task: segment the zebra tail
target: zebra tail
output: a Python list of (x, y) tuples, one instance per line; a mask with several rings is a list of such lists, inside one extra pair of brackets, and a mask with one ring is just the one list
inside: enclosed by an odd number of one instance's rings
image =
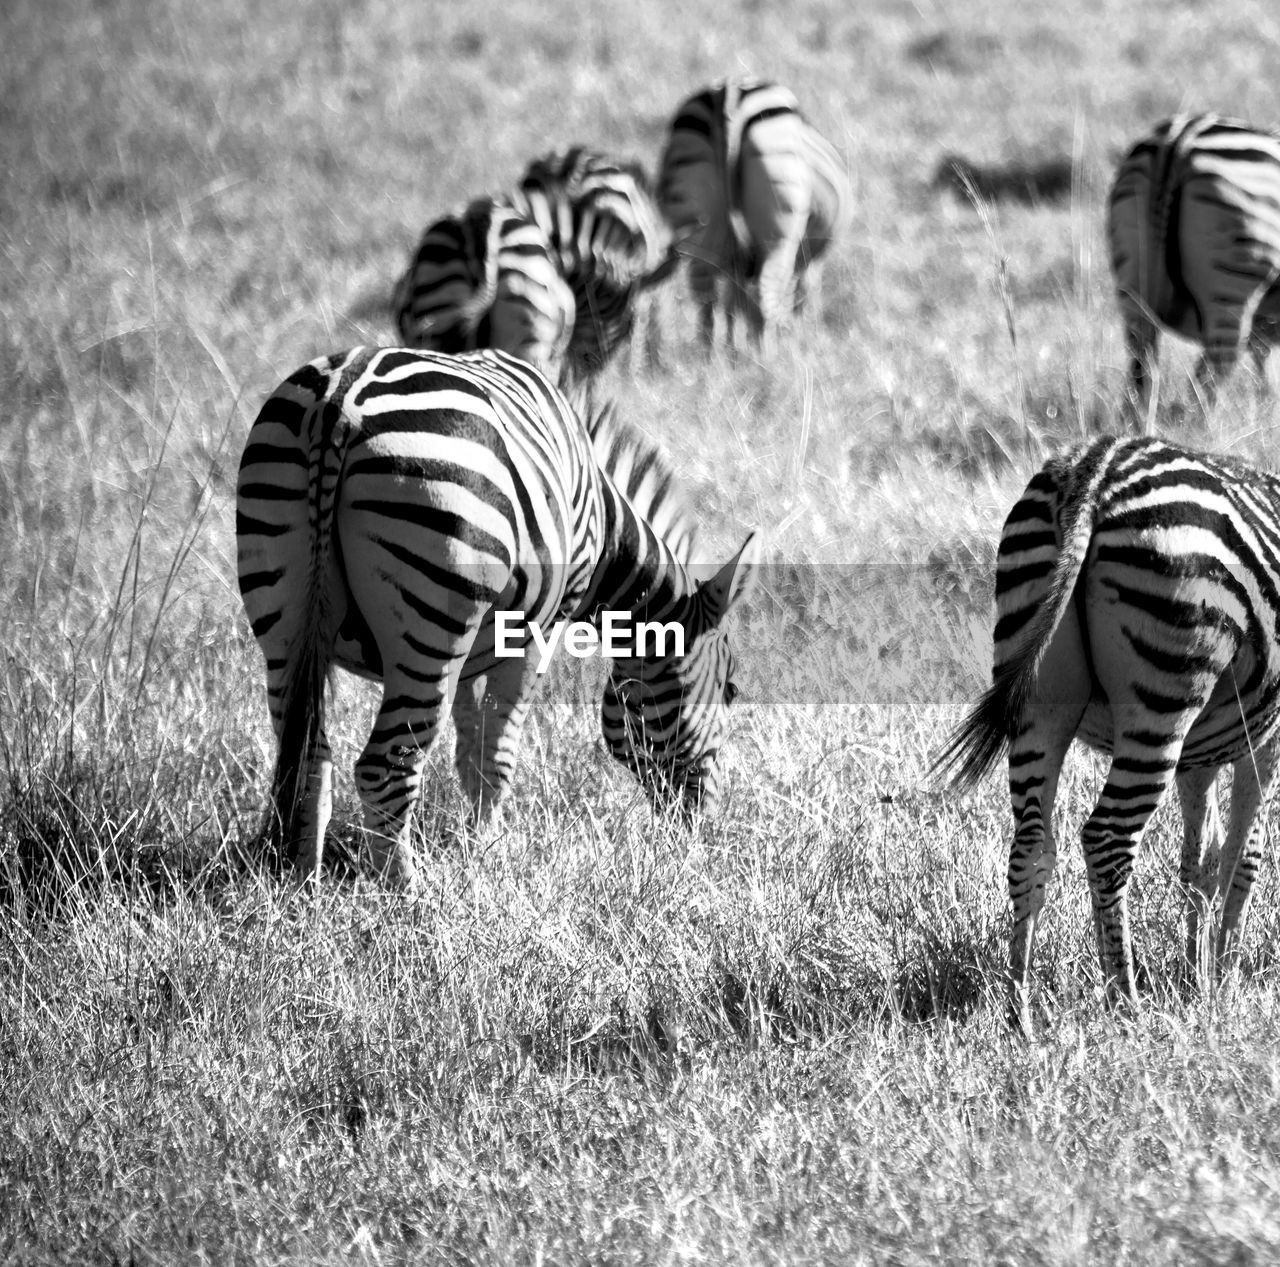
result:
[[(309, 435), (309, 469), (319, 472), (321, 495), (309, 497), (310, 570), (300, 635), (290, 649), (291, 663), (284, 696), (282, 725), (271, 785), (271, 817), (266, 834), (279, 859), (290, 865), (296, 864), (302, 829), (301, 816), (313, 757), (323, 728), (332, 629), (325, 603), (325, 580), (334, 543), (335, 515), (350, 429), (344, 422), (341, 409), (331, 401), (317, 402), (303, 430)], [(334, 474), (332, 481), (325, 478), (327, 471)], [(331, 491), (323, 493), (327, 482)]]
[(1093, 534), (1101, 486), (1118, 441), (1110, 438), (1095, 445), (1073, 470), (1058, 515), (1060, 548), (1047, 594), (1030, 621), (1016, 650), (993, 672), (993, 685), (981, 694), (929, 767), (929, 777), (942, 775), (953, 789), (964, 792), (977, 784), (1002, 755), (1015, 728), (1020, 724), (1034, 695), (1042, 660), (1074, 597)]
[(310, 765), (309, 756), (315, 749), (324, 720), (324, 694), (327, 676), (327, 658), (319, 647), (319, 639), (308, 628), (297, 646), (286, 696), (277, 759), (272, 779), (271, 820), (268, 826), (268, 836), (281, 860), (290, 865), (296, 862), (302, 827), (300, 820)]

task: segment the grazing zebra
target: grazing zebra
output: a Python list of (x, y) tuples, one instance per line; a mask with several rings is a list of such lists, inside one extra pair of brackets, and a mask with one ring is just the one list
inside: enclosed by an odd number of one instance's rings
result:
[[(1008, 872), (1014, 915), (1010, 968), (1012, 1017), (1029, 1032), (1029, 985), (1034, 937), (1056, 859), (1051, 817), (1061, 766), (1074, 736), (1112, 755), (1107, 781), (1081, 834), (1108, 999), (1137, 1003), (1126, 894), (1141, 833), (1172, 782), (1179, 788), (1184, 828), (1180, 877), (1187, 894), (1187, 964), (1201, 967), (1200, 928), (1218, 891), (1226, 895), (1216, 948), (1218, 965), (1228, 968), (1238, 956), (1264, 831), (1262, 809), (1273, 787), (1280, 716), (1280, 479), (1236, 462), (1147, 438), (1103, 439), (1050, 460), (1031, 481), (1005, 522), (999, 545), (993, 682), (952, 736), (934, 768), (953, 770), (957, 786), (974, 784), (1009, 744), (1009, 785), (1016, 824)], [(1219, 872), (1216, 860), (1215, 774), (1226, 763), (1235, 763), (1231, 814)]]
[(725, 81), (692, 96), (679, 106), (661, 162), (658, 203), (677, 233), (689, 239), (682, 249), (691, 256), (690, 283), (700, 310), (701, 336), (707, 348), (713, 343), (717, 281), (724, 278), (728, 291), (725, 307), (731, 342), (736, 313), (743, 312), (761, 346), (772, 346), (774, 328), (790, 300), (798, 311), (805, 301), (808, 271), (846, 224), (852, 205), (852, 190), (844, 164), (832, 146), (805, 120), (792, 93), (779, 85), (749, 79)]
[(488, 347), (504, 350), (556, 375), (562, 367), (574, 326), (574, 300), (539, 226), (512, 207), (490, 198), (482, 198), (432, 224), (425, 232), (410, 267), (398, 285), (393, 305), (402, 342), (411, 347), (453, 354)]
[(1108, 234), (1112, 266), (1129, 356), (1129, 378), (1136, 402), (1145, 403), (1156, 366), (1160, 325), (1205, 347), (1195, 377), (1209, 403), (1247, 342), (1260, 375), (1270, 346), (1280, 334), (1280, 136), (1208, 113), (1166, 119), (1133, 146), (1121, 163), (1108, 199)]
[(549, 630), (558, 617), (599, 621), (612, 611), (683, 627), (684, 655), (648, 642), (645, 657), (612, 660), (601, 717), (611, 753), (633, 769), (657, 802), (713, 810), (722, 793), (719, 754), (736, 685), (723, 619), (741, 599), (756, 570), (754, 537), (711, 579), (695, 582), (687, 567), (694, 546), (687, 512), (677, 498), (668, 465), (633, 433), (602, 419), (587, 428), (543, 375), (518, 359), (491, 350), (461, 356), (365, 347), (317, 359), (287, 378), (259, 411), (242, 456), (237, 495), (239, 584), (248, 617), (266, 658), (269, 707), (280, 747), (272, 792), (277, 838), (309, 874), (317, 871), (330, 810), (332, 766), (324, 730), (323, 688), (331, 664), (382, 682), (382, 705), (355, 771), (378, 872), (411, 888), (416, 880), (408, 827), (425, 757), (449, 708), (458, 727), (457, 765), (476, 822), (487, 817), (507, 787), (536, 678), (538, 656), (499, 658), (494, 611), (514, 611)]
[(657, 207), (643, 169), (634, 162), (617, 162), (580, 145), (566, 151), (548, 154), (528, 165), (512, 201), (542, 229), (559, 261), (561, 272), (573, 290), (576, 313), (568, 360), (577, 378), (588, 378), (600, 371), (632, 329), (635, 308), (645, 293), (671, 273), (680, 258), (670, 250), (669, 232)]

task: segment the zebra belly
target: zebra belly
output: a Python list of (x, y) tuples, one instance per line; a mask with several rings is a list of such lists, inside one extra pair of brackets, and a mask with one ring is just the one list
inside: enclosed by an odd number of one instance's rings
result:
[[(1239, 705), (1233, 694), (1229, 700), (1221, 700), (1216, 697), (1202, 711), (1185, 739), (1179, 759), (1179, 768), (1216, 767), (1234, 762), (1265, 744), (1275, 733), (1280, 722), (1280, 711), (1273, 707), (1248, 713), (1243, 725)], [(1092, 697), (1079, 726), (1076, 738), (1095, 751), (1110, 754), (1113, 748), (1113, 721), (1111, 709), (1105, 695), (1098, 693)]]
[(1222, 765), (1236, 761), (1265, 744), (1275, 732), (1280, 721), (1280, 710), (1275, 701), (1276, 683), (1270, 683), (1261, 696), (1257, 694), (1243, 701), (1237, 695), (1232, 677), (1227, 674), (1192, 727), (1183, 746), (1180, 766), (1185, 768)]

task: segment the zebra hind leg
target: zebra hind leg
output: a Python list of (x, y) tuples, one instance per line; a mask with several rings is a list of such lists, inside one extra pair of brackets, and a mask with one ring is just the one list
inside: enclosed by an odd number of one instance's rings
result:
[(1145, 430), (1150, 408), (1159, 400), (1158, 350), (1159, 340), (1158, 328), (1145, 309), (1135, 305), (1126, 305), (1122, 300), (1122, 308), (1125, 324), (1125, 339), (1128, 356), (1128, 388), (1126, 412), (1140, 430)]
[(1238, 960), (1255, 878), (1261, 861), (1266, 825), (1264, 810), (1275, 786), (1280, 738), (1274, 737), (1267, 743), (1242, 757), (1235, 763), (1227, 839), (1222, 851), (1218, 888), (1224, 893), (1224, 909), (1216, 947), (1218, 972), (1225, 976), (1235, 967)]
[(1184, 836), (1179, 875), (1184, 894), (1184, 918), (1185, 940), (1184, 966), (1189, 982), (1206, 982), (1210, 979), (1209, 928), (1214, 896), (1218, 881), (1218, 867), (1222, 833), (1215, 786), (1219, 767), (1210, 766), (1177, 771), (1176, 779), (1184, 829)]
[(761, 264), (755, 289), (753, 324), (762, 355), (771, 358), (776, 351), (779, 327), (789, 309), (793, 306), (797, 292), (795, 288), (794, 262), (799, 248), (792, 242), (785, 240), (776, 245)]
[(1013, 912), (1013, 928), (1010, 941), (1008, 1011), (1010, 1023), (1028, 1037), (1032, 1034), (1030, 1011), (1030, 983), (1035, 939), (1058, 856), (1051, 817), (1062, 765), (1088, 698), (1064, 699), (1067, 708), (1048, 711), (1041, 722), (1034, 721), (1011, 740), (1009, 759), (1009, 784), (1016, 827), (1010, 849), (1007, 877)]
[(455, 666), (444, 666), (438, 677), (426, 679), (393, 666), (384, 673), (383, 699), (370, 737), (355, 766), (355, 778), (364, 809), (369, 848), (377, 874), (391, 883), (412, 893), (417, 887), (417, 870), (410, 841), (410, 818), (421, 792), (421, 772), (457, 683)]
[(454, 699), (453, 715), (457, 730), (456, 766), (468, 801), (471, 827), (480, 827), (489, 822), (504, 796), (511, 779), (527, 714), (537, 681), (536, 656), (531, 655), (498, 661), (485, 678), (461, 684)]
[(1260, 323), (1256, 320), (1249, 338), (1249, 348), (1260, 391), (1264, 397), (1270, 399), (1273, 394), (1267, 374), (1267, 361), (1272, 343), (1279, 332), (1273, 325), (1259, 329)]
[(1249, 338), (1244, 314), (1224, 303), (1215, 311), (1211, 312), (1205, 323), (1205, 347), (1194, 372), (1194, 383), (1204, 411), (1207, 415), (1215, 402), (1218, 392), (1231, 375)]
[(1030, 982), (1035, 938), (1057, 857), (1052, 816), (1062, 765), (1090, 699), (1091, 682), (1084, 656), (1078, 622), (1070, 615), (1063, 623), (1045, 655), (1027, 713), (1010, 740), (1008, 763), (1010, 796), (1016, 825), (1008, 863), (1008, 883), (1013, 912), (1009, 967), (1009, 1020), (1026, 1036), (1031, 1037)]
[[(1099, 959), (1107, 1002), (1137, 1010), (1138, 1000), (1128, 909), (1128, 890), (1141, 837), (1153, 813), (1173, 783), (1183, 742), (1213, 688), (1212, 675), (1193, 679), (1178, 711), (1154, 711), (1134, 698), (1113, 712), (1114, 740), (1110, 769), (1101, 795), (1081, 834), (1092, 901)], [(1120, 696), (1120, 688), (1113, 688), (1113, 702)], [(1162, 706), (1174, 703), (1171, 696)]]

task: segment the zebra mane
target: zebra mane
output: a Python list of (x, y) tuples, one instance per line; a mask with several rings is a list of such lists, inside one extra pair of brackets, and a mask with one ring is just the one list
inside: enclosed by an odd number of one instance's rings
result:
[(692, 563), (697, 539), (697, 527), (688, 501), (678, 482), (669, 457), (637, 429), (617, 418), (613, 402), (608, 402), (588, 417), (587, 427), (599, 465), (637, 513), (644, 518), (681, 563)]

